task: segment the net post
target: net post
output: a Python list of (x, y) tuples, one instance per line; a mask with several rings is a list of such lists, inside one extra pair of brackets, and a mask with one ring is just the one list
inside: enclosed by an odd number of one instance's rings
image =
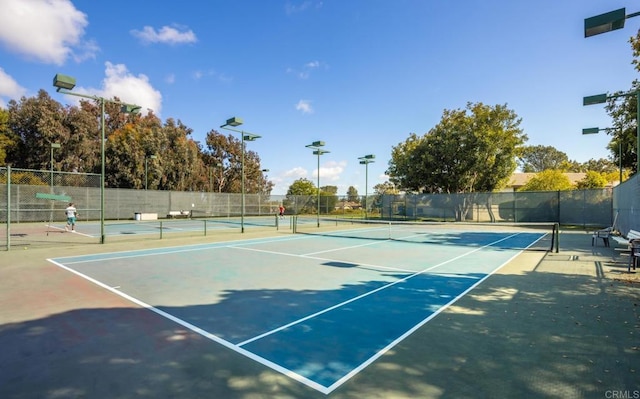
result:
[(274, 214), (275, 220), (275, 225), (277, 232), (279, 229), (279, 225), (278, 214)]
[(558, 253), (559, 251), (559, 223), (555, 222), (557, 223), (554, 223), (555, 237), (555, 253)]
[(206, 238), (207, 234), (207, 220), (205, 220), (207, 219), (203, 220), (204, 226), (204, 235)]
[(163, 223), (164, 222), (160, 221), (160, 239), (164, 238), (163, 237)]

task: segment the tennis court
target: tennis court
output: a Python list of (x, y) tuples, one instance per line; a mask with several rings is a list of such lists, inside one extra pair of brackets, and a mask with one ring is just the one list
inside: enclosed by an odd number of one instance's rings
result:
[(169, 319), (213, 341), (325, 394), (330, 393), (371, 364), (447, 307), (451, 305), (524, 250), (539, 249), (547, 251), (555, 233), (552, 229), (541, 226), (519, 228), (507, 226), (491, 231), (461, 225), (375, 224), (336, 226), (336, 231), (323, 233), (304, 227), (313, 225), (314, 220), (302, 220), (295, 235), (122, 252), (115, 252), (49, 259), (52, 263), (79, 275), (108, 290)]
[[(204, 232), (226, 229), (239, 229), (242, 223), (246, 228), (257, 227), (275, 227), (276, 223), (274, 216), (266, 215), (264, 216), (257, 216), (245, 217), (243, 221), (240, 217), (196, 218), (169, 220), (137, 221), (111, 221), (105, 222), (104, 227), (105, 236), (136, 235), (142, 236), (147, 235), (153, 235), (157, 236), (163, 234)], [(100, 223), (95, 221), (87, 222), (82, 221), (77, 224), (75, 233), (85, 236), (95, 238), (100, 237), (101, 228)], [(49, 223), (44, 226), (49, 232), (65, 232), (65, 221)]]

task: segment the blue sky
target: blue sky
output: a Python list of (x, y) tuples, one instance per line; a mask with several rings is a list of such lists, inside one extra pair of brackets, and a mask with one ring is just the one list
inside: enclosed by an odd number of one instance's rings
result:
[(57, 94), (50, 83), (57, 72), (76, 77), (76, 90), (109, 97), (115, 96), (152, 110), (163, 119), (179, 119), (193, 130), (193, 139), (203, 142), (208, 131), (218, 128), (227, 119), (236, 115), (244, 120), (243, 128), (263, 137), (247, 146), (260, 155), (262, 168), (269, 168), (268, 178), (275, 183), (273, 194), (284, 194), (292, 182), (303, 177), (317, 183), (317, 159), (305, 145), (321, 139), (330, 152), (320, 158), (320, 185), (336, 185), (342, 195), (353, 185), (361, 195), (365, 193), (365, 168), (357, 158), (372, 153), (377, 161), (368, 165), (368, 192), (384, 180), (392, 147), (406, 140), (411, 132), (422, 135), (439, 122), (444, 109), (464, 108), (467, 102), (506, 104), (519, 115), (530, 145), (552, 146), (579, 162), (609, 157), (607, 134), (581, 136), (582, 127), (609, 127), (611, 122), (601, 105), (582, 107), (583, 96), (629, 89), (637, 74), (631, 64), (632, 54), (628, 40), (640, 26), (640, 18), (628, 20), (624, 29), (585, 39), (582, 31), (585, 18), (627, 6), (627, 13), (640, 11), (640, 5), (618, 0), (549, 0), (527, 1), (499, 0), (311, 0), (157, 1), (2, 0), (0, 16), (0, 107), (45, 88), (59, 102), (74, 104), (78, 99)]

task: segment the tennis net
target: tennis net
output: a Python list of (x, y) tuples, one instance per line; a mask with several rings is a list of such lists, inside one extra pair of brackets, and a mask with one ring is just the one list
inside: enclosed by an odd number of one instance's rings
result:
[(466, 246), (489, 246), (501, 248), (558, 252), (558, 224), (553, 222), (484, 223), (478, 222), (426, 222), (392, 221), (334, 218), (317, 218), (296, 216), (294, 222), (294, 233), (327, 237), (361, 239), (366, 240), (384, 240), (408, 242), (419, 244), (436, 244)]

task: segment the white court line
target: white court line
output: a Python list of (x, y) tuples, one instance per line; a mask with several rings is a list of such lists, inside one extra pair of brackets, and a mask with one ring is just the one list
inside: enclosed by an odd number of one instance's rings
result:
[(200, 335), (224, 346), (289, 377), (323, 393), (328, 394), (325, 387), (309, 379), (279, 365), (259, 356), (236, 345), (204, 330), (186, 321), (172, 315), (142, 301), (103, 283), (86, 275), (57, 262), (51, 259), (46, 260), (99, 286), (136, 304), (178, 324)]
[[(86, 275), (70, 268), (51, 259), (46, 259), (50, 262), (130, 301), (178, 324), (202, 336), (222, 345), (312, 388), (327, 395), (362, 370), (400, 342), (409, 335), (466, 294), (487, 278), (498, 270), (521, 252), (520, 250), (508, 260), (478, 281), (451, 301), (444, 305), (377, 353), (328, 387), (322, 385), (301, 375), (242, 348), (241, 346), (311, 318), (352, 302), (436, 268), (517, 235), (514, 234), (473, 250), (449, 260), (410, 275), (402, 279), (361, 295), (278, 328), (250, 339), (238, 344), (233, 344), (202, 329), (192, 324), (154, 307)], [(235, 244), (219, 246), (213, 243), (210, 247), (197, 244), (198, 248), (182, 249), (170, 252), (170, 253), (221, 248), (233, 248), (254, 250), (250, 248), (244, 248), (240, 246), (248, 244), (242, 240)], [(131, 257), (157, 255), (152, 253), (142, 253), (138, 250), (129, 252), (138, 252), (137, 254), (112, 258), (95, 259), (99, 261)], [(272, 239), (265, 241), (254, 241), (255, 244), (274, 241), (286, 241), (290, 238), (284, 240), (280, 239)], [(315, 258), (305, 254), (304, 257)], [(162, 255), (168, 252), (156, 253)], [(294, 237), (293, 239), (300, 239), (300, 237)]]
[(352, 263), (360, 267), (367, 267), (385, 269), (385, 270), (402, 272), (415, 273), (415, 270), (412, 270), (372, 264), (364, 263), (359, 263), (347, 262), (343, 260), (311, 256), (306, 254), (294, 254), (275, 251), (265, 250), (258, 249), (238, 246), (235, 246), (234, 249), (249, 251), (259, 252), (283, 256), (301, 258), (312, 259), (322, 261), (334, 262), (347, 263)]
[(304, 317), (249, 339), (237, 344), (238, 346), (242, 346), (280, 331), (303, 322), (312, 318), (346, 305), (360, 299), (367, 297), (384, 289), (388, 288), (422, 274), (426, 272), (442, 266), (471, 254), (517, 235), (518, 234), (514, 234), (494, 242), (467, 252), (435, 265), (429, 267), (405, 277), (360, 295)]

